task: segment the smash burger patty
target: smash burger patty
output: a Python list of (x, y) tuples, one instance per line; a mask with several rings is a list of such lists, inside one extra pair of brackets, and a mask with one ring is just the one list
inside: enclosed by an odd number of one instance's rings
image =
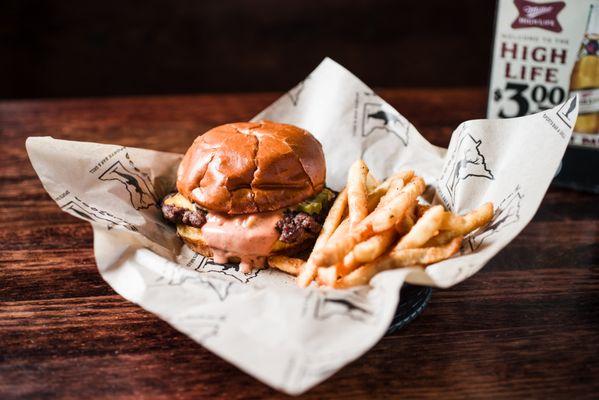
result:
[[(276, 222), (274, 227), (279, 234), (278, 240), (283, 243), (290, 244), (299, 243), (308, 240), (315, 239), (322, 227), (321, 225), (325, 218), (335, 194), (325, 188), (323, 192), (325, 196), (317, 209), (321, 210), (314, 213), (310, 213), (296, 209), (288, 209), (284, 211), (281, 218)], [(170, 194), (164, 200), (161, 210), (165, 219), (172, 223), (179, 225), (186, 225), (195, 228), (201, 228), (207, 221), (208, 210), (203, 210), (193, 203), (192, 208), (181, 199), (179, 194)], [(320, 203), (310, 202), (298, 206), (306, 208), (306, 204), (311, 206)]]
[(263, 267), (267, 256), (278, 253), (288, 254), (306, 248), (318, 234), (334, 194), (324, 186), (326, 171), (324, 156), (320, 143), (308, 132), (292, 125), (264, 121), (257, 123), (236, 123), (223, 125), (212, 129), (197, 138), (184, 156), (177, 173), (177, 193), (166, 196), (161, 209), (166, 220), (176, 224), (178, 234), (193, 250), (218, 262), (239, 262), (243, 272)]

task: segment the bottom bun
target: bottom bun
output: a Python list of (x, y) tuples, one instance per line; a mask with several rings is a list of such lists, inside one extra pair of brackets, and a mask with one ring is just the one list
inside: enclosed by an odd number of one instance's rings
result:
[(207, 246), (204, 242), (191, 240), (184, 237), (181, 237), (185, 244), (189, 247), (195, 252), (205, 257), (213, 257), (213, 253), (211, 248)]

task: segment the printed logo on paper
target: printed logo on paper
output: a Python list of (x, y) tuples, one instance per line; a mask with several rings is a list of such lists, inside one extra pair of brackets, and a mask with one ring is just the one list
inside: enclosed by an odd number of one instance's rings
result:
[(193, 313), (189, 313), (187, 314), (179, 315), (174, 320), (175, 323), (184, 322), (187, 329), (191, 332), (190, 336), (195, 340), (202, 343), (211, 338), (218, 336), (222, 326), (226, 321), (226, 315), (197, 314)]
[(539, 28), (554, 32), (561, 32), (562, 28), (558, 20), (558, 15), (565, 6), (565, 2), (561, 1), (546, 3), (540, 3), (524, 0), (514, 0), (514, 3), (518, 11), (518, 15), (511, 26), (514, 29), (529, 28)]
[(197, 286), (200, 286), (213, 296), (216, 299), (223, 301), (227, 299), (231, 293), (240, 291), (241, 287), (235, 286), (240, 284), (223, 279), (213, 278), (190, 271), (183, 272), (174, 268), (170, 268), (157, 278), (153, 283), (148, 285), (153, 288), (171, 286), (181, 287), (184, 289), (189, 285), (193, 291), (198, 290)]
[(472, 252), (481, 247), (482, 244), (490, 238), (494, 236), (500, 231), (506, 227), (517, 223), (520, 219), (521, 201), (523, 197), (521, 188), (518, 184), (512, 192), (505, 197), (499, 204), (491, 221), (484, 227), (477, 231), (466, 240)]
[(362, 119), (362, 137), (374, 136), (378, 133), (388, 133), (392, 134), (400, 140), (404, 146), (408, 146), (408, 132), (409, 124), (406, 119), (386, 104), (381, 102), (367, 102), (363, 104)]
[(562, 121), (568, 128), (572, 128), (576, 121), (576, 116), (573, 111), (576, 109), (577, 99), (578, 96), (573, 96), (570, 100), (566, 102), (558, 109), (557, 114)]
[(310, 75), (302, 81), (293, 88), (287, 92), (287, 95), (291, 101), (293, 105), (293, 106), (297, 106), (300, 100), (301, 95), (304, 90), (306, 83), (307, 80), (310, 79)]
[(98, 178), (103, 181), (115, 181), (120, 182), (128, 193), (131, 204), (136, 210), (145, 209), (158, 204), (158, 199), (151, 181), (148, 175), (135, 166), (128, 153), (125, 153), (126, 162), (124, 163), (119, 160), (108, 166)]
[(303, 312), (304, 315), (312, 315), (315, 320), (325, 320), (335, 316), (342, 316), (355, 321), (366, 322), (371, 321), (375, 314), (370, 310), (365, 298), (354, 293), (340, 295), (333, 292), (325, 292), (311, 291), (306, 300)]
[(449, 199), (444, 199), (448, 205), (453, 206), (458, 186), (464, 181), (470, 178), (481, 178), (490, 180), (494, 179), (493, 173), (488, 166), (484, 155), (481, 150), (482, 140), (478, 139), (466, 132), (465, 125), (462, 125), (462, 131), (460, 132), (458, 144), (452, 154), (449, 162), (443, 173), (442, 181), (445, 189), (449, 196)]
[(220, 274), (231, 278), (241, 283), (249, 283), (249, 281), (257, 277), (261, 270), (255, 268), (248, 274), (240, 271), (239, 264), (228, 263), (222, 264), (215, 263), (212, 259), (198, 255), (197, 257), (200, 259), (199, 264), (195, 269), (197, 271), (203, 273), (211, 273)]
[(104, 210), (100, 209), (85, 202), (74, 195), (68, 202), (60, 206), (62, 210), (87, 221), (99, 223), (103, 225), (109, 230), (117, 226), (119, 226), (131, 231), (137, 231), (136, 227), (123, 219), (116, 216)]

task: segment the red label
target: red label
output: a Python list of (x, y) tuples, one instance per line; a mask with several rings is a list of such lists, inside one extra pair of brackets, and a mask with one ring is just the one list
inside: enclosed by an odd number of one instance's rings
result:
[(565, 2), (561, 1), (546, 3), (540, 3), (524, 0), (513, 0), (518, 10), (519, 14), (510, 27), (514, 29), (535, 27), (555, 32), (561, 32), (562, 28), (557, 18), (558, 13), (565, 7)]

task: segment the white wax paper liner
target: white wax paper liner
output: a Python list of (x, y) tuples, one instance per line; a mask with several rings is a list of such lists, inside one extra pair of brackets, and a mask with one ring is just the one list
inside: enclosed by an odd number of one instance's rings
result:
[(100, 274), (117, 293), (155, 314), (203, 346), (264, 383), (290, 394), (301, 394), (370, 349), (385, 334), (399, 301), (399, 290), (404, 282), (447, 288), (458, 283), (480, 270), (491, 257), (508, 244), (532, 219), (552, 179), (569, 140), (578, 109), (577, 97), (556, 107), (531, 116), (507, 120), (477, 120), (461, 123), (453, 133), (448, 150), (430, 145), (406, 119), (348, 71), (330, 59), (325, 59), (307, 78), (254, 118), (295, 124), (312, 132), (322, 143), (327, 161), (327, 185), (335, 189), (343, 187), (350, 164), (362, 156), (376, 176), (383, 178), (402, 168), (414, 169), (431, 187), (432, 199), (461, 214), (490, 200), (497, 209), (492, 223), (467, 237), (458, 256), (425, 268), (405, 268), (377, 274), (370, 285), (349, 290), (298, 289), (290, 277), (275, 270), (260, 270), (245, 276), (235, 265), (218, 265), (182, 246), (173, 229), (162, 220), (158, 206), (160, 198), (174, 189), (175, 171), (182, 155), (111, 145), (57, 140), (49, 137), (32, 137), (27, 140), (28, 155), (47, 192), (64, 211), (91, 223), (94, 231), (94, 251)]

